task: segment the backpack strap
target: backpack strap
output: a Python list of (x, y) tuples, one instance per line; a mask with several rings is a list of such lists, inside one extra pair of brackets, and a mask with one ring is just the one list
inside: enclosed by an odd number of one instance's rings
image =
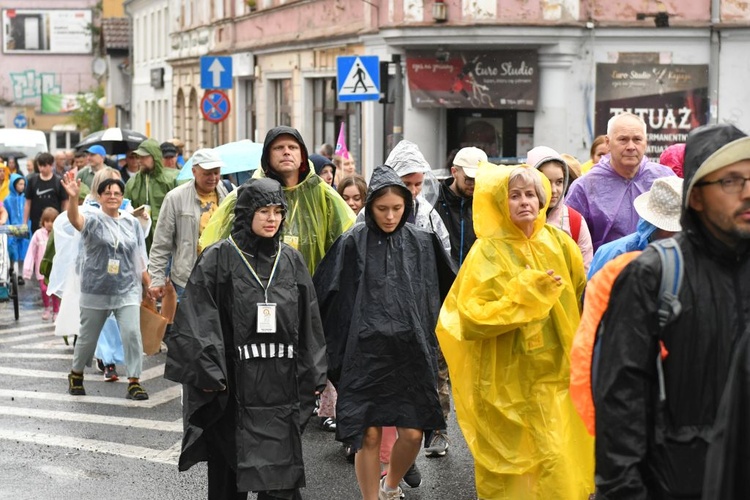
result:
[[(659, 292), (659, 305), (658, 309), (659, 333), (681, 313), (682, 308), (678, 297), (684, 275), (683, 255), (680, 246), (674, 238), (655, 241), (649, 245), (657, 251), (661, 265), (661, 276)], [(661, 348), (656, 361), (659, 386), (659, 400), (663, 403), (666, 399), (665, 382), (662, 361)]]
[(571, 236), (574, 241), (578, 244), (578, 238), (580, 233), (580, 229), (582, 221), (582, 215), (574, 209), (567, 207), (568, 211), (570, 226)]

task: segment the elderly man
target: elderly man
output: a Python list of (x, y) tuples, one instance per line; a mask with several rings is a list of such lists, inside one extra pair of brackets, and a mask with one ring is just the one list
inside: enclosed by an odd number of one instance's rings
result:
[(139, 171), (129, 179), (126, 185), (124, 197), (130, 199), (134, 207), (147, 206), (153, 222), (146, 240), (147, 249), (150, 250), (154, 233), (154, 229), (157, 225), (161, 207), (166, 194), (178, 185), (176, 179), (179, 171), (175, 169), (167, 169), (162, 166), (162, 155), (159, 143), (153, 139), (147, 139), (141, 143), (133, 153), (138, 158)]
[(54, 154), (55, 162), (54, 164), (56, 173), (61, 176), (69, 169), (69, 165), (67, 161), (67, 153), (63, 150), (59, 150)]
[(86, 150), (88, 158), (88, 165), (79, 171), (76, 178), (80, 180), (90, 188), (95, 174), (105, 167), (104, 159), (105, 161), (106, 151), (104, 147), (100, 145), (93, 145)]
[(672, 170), (657, 163), (650, 162), (644, 155), (647, 144), (646, 123), (639, 117), (630, 113), (623, 113), (614, 117), (609, 120), (606, 140), (610, 153), (602, 157), (589, 173), (573, 182), (566, 198), (566, 205), (573, 208), (581, 214), (589, 226), (594, 252), (603, 244), (630, 234), (636, 230), (638, 215), (633, 206), (635, 198), (648, 191), (656, 178), (676, 175)]
[(213, 149), (200, 149), (194, 153), (192, 170), (194, 179), (168, 192), (164, 199), (155, 231), (149, 258), (149, 272), (151, 279), (150, 295), (155, 299), (162, 298), (169, 264), (171, 256), (171, 265), (170, 278), (180, 298), (198, 256), (198, 240), (211, 217), (228, 193), (220, 178), (220, 170), (223, 165), (222, 160)]
[[(273, 178), (281, 183), (288, 204), (287, 215), (283, 228), (283, 241), (301, 252), (311, 274), (336, 239), (354, 223), (355, 217), (353, 212), (333, 188), (322, 180), (313, 170), (308, 159), (308, 152), (300, 133), (292, 127), (281, 126), (269, 130), (265, 138), (260, 168), (254, 176)], [(233, 221), (236, 196), (236, 190), (229, 194), (212, 218), (200, 240), (200, 247), (205, 248), (210, 244), (228, 236)]]
[[(688, 135), (684, 167), (683, 202), (681, 220), (682, 232), (673, 238), (683, 256), (673, 260), (684, 269), (684, 279), (677, 292), (680, 307), (667, 315), (660, 291), (663, 262), (655, 248), (649, 247), (620, 274), (613, 287), (608, 307), (599, 326), (600, 354), (593, 391), (596, 410), (596, 475), (597, 499), (671, 498), (701, 499), (709, 438), (727, 379), (731, 360), (737, 343), (750, 332), (750, 138), (730, 124), (699, 127)], [(746, 498), (741, 496), (710, 495), (703, 498)], [(670, 321), (660, 327), (660, 317), (670, 316)]]

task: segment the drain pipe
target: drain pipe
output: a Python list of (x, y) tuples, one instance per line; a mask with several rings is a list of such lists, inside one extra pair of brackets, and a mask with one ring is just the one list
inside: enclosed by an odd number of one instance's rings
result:
[(721, 0), (711, 0), (710, 46), (708, 83), (709, 113), (708, 124), (714, 124), (718, 123), (719, 109), (720, 58), (721, 33), (718, 27), (721, 21), (720, 12), (721, 4)]

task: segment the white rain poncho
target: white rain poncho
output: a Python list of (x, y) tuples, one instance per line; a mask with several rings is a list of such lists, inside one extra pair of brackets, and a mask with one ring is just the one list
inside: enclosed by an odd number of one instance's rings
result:
[(93, 309), (114, 309), (127, 305), (139, 305), (142, 298), (142, 273), (147, 267), (148, 261), (143, 231), (139, 222), (129, 214), (121, 212), (118, 218), (111, 217), (100, 211), (86, 213), (84, 225), (81, 231), (81, 250), (82, 258), (80, 262), (81, 289), (80, 306)]

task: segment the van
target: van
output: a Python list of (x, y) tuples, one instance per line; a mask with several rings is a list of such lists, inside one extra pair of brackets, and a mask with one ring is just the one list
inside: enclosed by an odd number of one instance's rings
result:
[(0, 157), (6, 160), (8, 156), (21, 156), (17, 159), (19, 168), (24, 175), (28, 174), (27, 164), (29, 160), (35, 158), (37, 154), (44, 152), (48, 152), (48, 146), (46, 137), (43, 131), (26, 129), (0, 128)]

